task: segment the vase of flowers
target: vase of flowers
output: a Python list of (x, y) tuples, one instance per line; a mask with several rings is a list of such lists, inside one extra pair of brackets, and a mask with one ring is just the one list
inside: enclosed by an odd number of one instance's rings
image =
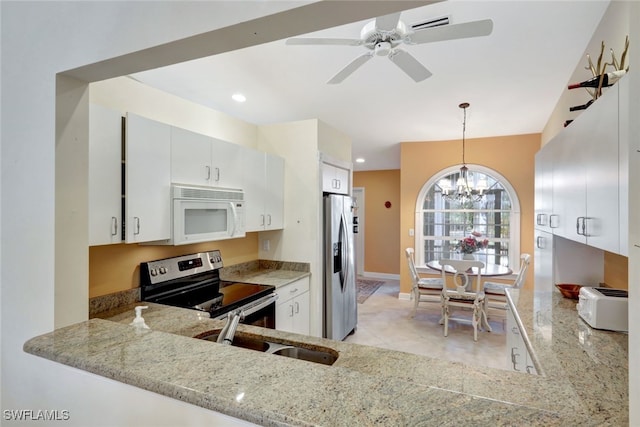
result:
[(480, 232), (473, 231), (470, 236), (466, 237), (458, 242), (457, 247), (459, 252), (463, 254), (463, 259), (475, 260), (475, 257), (473, 255), (475, 252), (488, 246), (488, 239), (479, 239), (483, 236)]

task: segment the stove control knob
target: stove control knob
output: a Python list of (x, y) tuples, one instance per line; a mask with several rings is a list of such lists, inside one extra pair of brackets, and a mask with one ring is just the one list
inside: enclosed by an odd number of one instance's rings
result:
[(157, 274), (157, 270), (155, 269), (151, 269), (150, 271), (150, 275), (152, 276), (156, 276)]
[(159, 272), (161, 274), (165, 274), (167, 273), (167, 269), (164, 267), (160, 267)]

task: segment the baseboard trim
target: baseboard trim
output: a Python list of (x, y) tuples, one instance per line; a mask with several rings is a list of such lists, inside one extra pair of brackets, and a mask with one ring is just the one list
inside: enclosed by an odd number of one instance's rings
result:
[(398, 298), (400, 300), (406, 300), (408, 301), (412, 299), (411, 297), (411, 293), (399, 293)]
[(363, 278), (374, 278), (381, 279), (396, 280), (400, 280), (400, 274), (380, 273), (372, 272), (368, 272), (364, 271), (362, 275)]

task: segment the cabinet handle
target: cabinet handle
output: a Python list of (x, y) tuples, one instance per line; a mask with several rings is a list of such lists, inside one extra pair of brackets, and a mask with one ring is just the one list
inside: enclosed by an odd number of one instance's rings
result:
[(299, 303), (297, 302), (295, 302), (295, 312), (296, 314), (299, 313)]
[(515, 366), (517, 366), (517, 362), (516, 358), (520, 355), (517, 353), (515, 353), (516, 347), (513, 347), (511, 351), (512, 360), (513, 368), (516, 371), (521, 371)]
[(336, 179), (336, 181), (337, 187), (335, 188), (340, 189), (341, 187), (341, 181), (338, 179)]
[(289, 317), (293, 317), (294, 314), (294, 310), (293, 305), (289, 305), (290, 311)]
[(134, 217), (135, 227), (134, 235), (138, 235), (140, 232), (140, 218), (138, 217)]
[(543, 213), (539, 214), (538, 214), (536, 218), (537, 225), (545, 226), (547, 225), (546, 220), (546, 214), (541, 214)]
[(112, 229), (111, 235), (113, 236), (117, 235), (117, 231), (118, 227), (117, 223), (117, 219), (116, 217), (112, 217), (111, 226), (111, 231)]
[(292, 290), (291, 289), (290, 293), (293, 294), (298, 292), (298, 289), (296, 288)]
[(215, 169), (216, 174), (215, 175), (215, 181), (219, 181), (220, 179), (220, 169), (221, 168), (217, 167)]
[(271, 218), (271, 214), (267, 214), (267, 225), (270, 226), (272, 222)]
[(544, 248), (544, 237), (542, 236), (538, 236), (536, 239), (536, 244), (537, 248), (542, 249)]
[(531, 372), (532, 374), (531, 369), (533, 369), (533, 366), (529, 365), (527, 365), (526, 368), (526, 372), (530, 374)]
[(207, 181), (210, 180), (211, 176), (211, 168), (210, 166), (206, 166), (207, 173), (206, 178)]
[(588, 221), (594, 219), (590, 217), (583, 217), (583, 236), (588, 237), (592, 236), (593, 235), (589, 233)]
[(576, 222), (576, 232), (578, 235), (582, 235), (581, 231), (580, 233), (580, 228), (581, 218), (583, 217), (577, 217)]
[(261, 214), (261, 221), (260, 225), (263, 226), (265, 225), (265, 215), (263, 214)]
[(553, 214), (549, 216), (549, 227), (552, 228), (558, 228), (558, 221), (554, 221), (555, 218), (556, 220), (560, 217), (556, 214)]

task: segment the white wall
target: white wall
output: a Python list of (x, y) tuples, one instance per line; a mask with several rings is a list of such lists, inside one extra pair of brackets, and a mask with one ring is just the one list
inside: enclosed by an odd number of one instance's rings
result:
[[(322, 216), (322, 185), (319, 167), (319, 152), (323, 152), (347, 161), (351, 161), (351, 139), (343, 133), (316, 119), (262, 126), (259, 127), (259, 149), (282, 156), (286, 159), (285, 174), (285, 226), (283, 231), (260, 232), (259, 257), (265, 259), (311, 262), (310, 311), (310, 335), (322, 336), (323, 293), (322, 246), (323, 237)], [(270, 242), (270, 251), (264, 251), (262, 243), (267, 238)]]
[(123, 115), (127, 112), (135, 113), (151, 119), (215, 138), (256, 149), (257, 139), (257, 126), (223, 113), (186, 100), (143, 84), (131, 78), (125, 77), (119, 77), (90, 84), (90, 102), (120, 111)]
[[(56, 74), (61, 72), (88, 82), (102, 80), (198, 57), (283, 38), (384, 14), (413, 6), (404, 2), (371, 2), (365, 7), (357, 1), (335, 13), (338, 2), (280, 1), (244, 1), (195, 2), (0, 2), (2, 51), (1, 100), (1, 223), (0, 262), (1, 392), (1, 409), (69, 409), (74, 425), (92, 425), (96, 418), (108, 413), (112, 425), (141, 424), (146, 415), (158, 410), (155, 405), (140, 408), (135, 401), (115, 401), (98, 393), (102, 388), (96, 379), (71, 370), (63, 376), (48, 367), (52, 364), (23, 353), (22, 346), (29, 338), (53, 330), (55, 316), (61, 324), (84, 319), (85, 290), (76, 287), (85, 281), (83, 266), (63, 278), (61, 269), (76, 267), (55, 260), (56, 250), (70, 250), (78, 255), (77, 263), (87, 263), (87, 241), (79, 223), (63, 228), (77, 235), (56, 235), (55, 200), (63, 200), (63, 194), (55, 195), (56, 111)], [(86, 88), (79, 82), (74, 89), (79, 97), (67, 104), (66, 117), (74, 120), (85, 113), (73, 110), (73, 103), (83, 103)], [(61, 154), (72, 142), (72, 136), (59, 139)], [(70, 283), (59, 284), (61, 292), (55, 297), (55, 277)], [(62, 117), (57, 133), (63, 133), (66, 118)], [(59, 311), (72, 307), (68, 317)], [(283, 21), (280, 11), (291, 18)], [(199, 35), (177, 43), (173, 41)]]

